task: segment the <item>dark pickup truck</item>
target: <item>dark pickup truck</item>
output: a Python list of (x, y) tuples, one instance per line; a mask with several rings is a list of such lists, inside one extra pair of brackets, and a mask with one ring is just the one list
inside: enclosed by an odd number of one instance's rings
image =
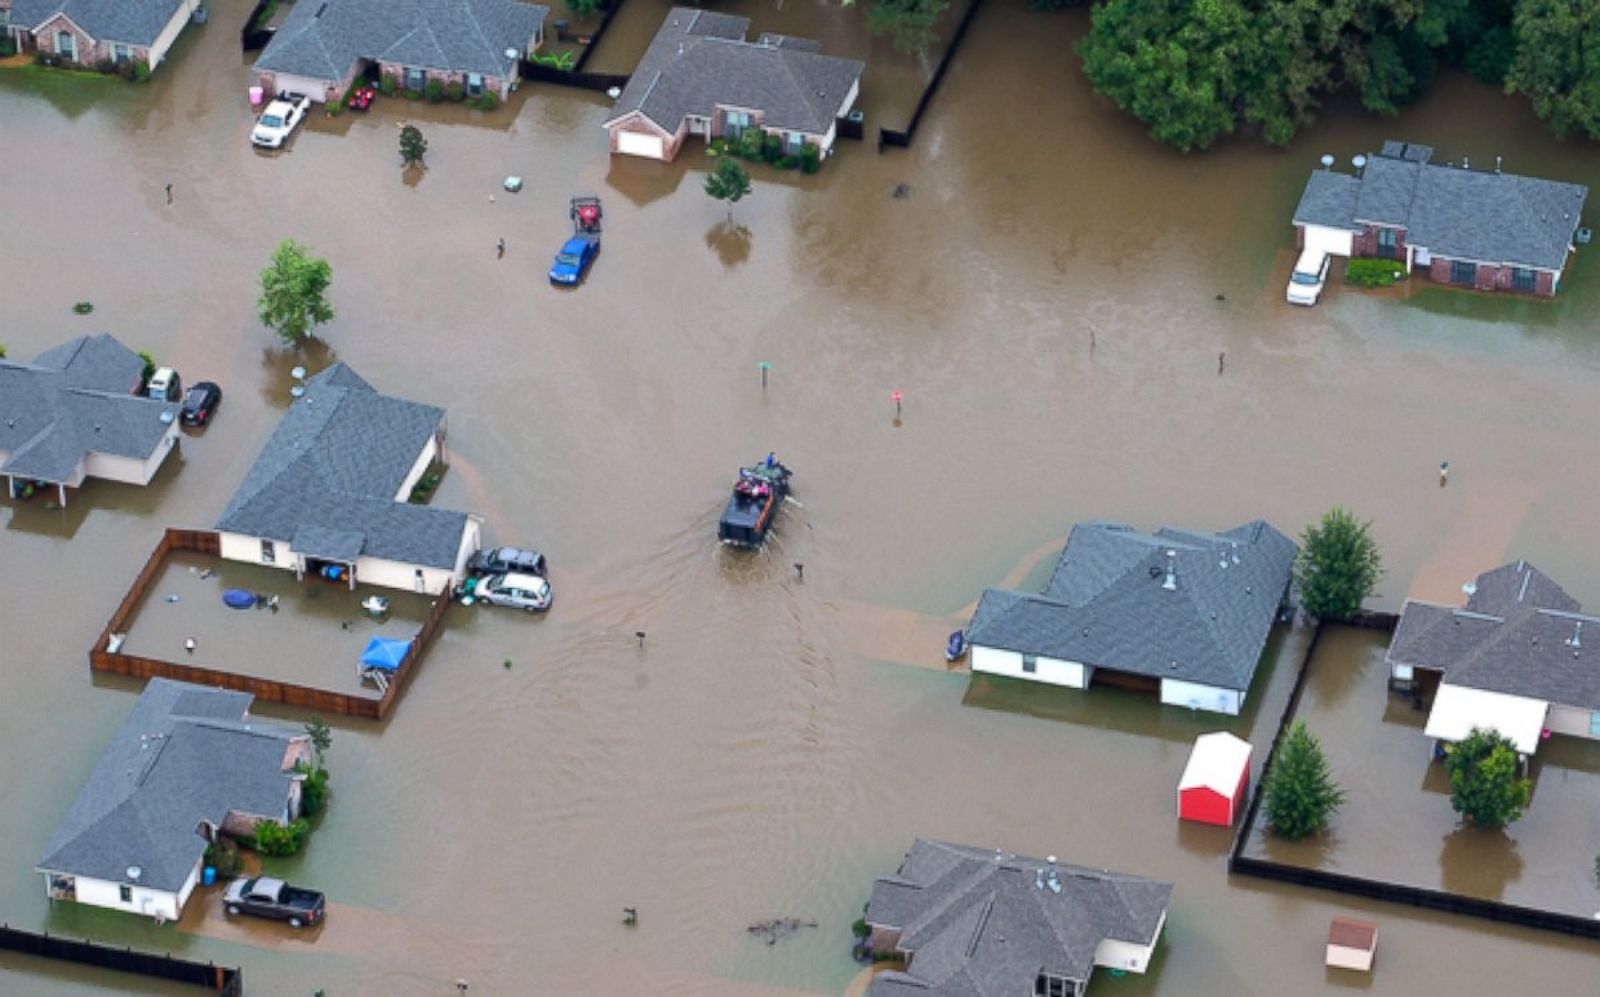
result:
[(224, 898), (226, 913), (231, 916), (246, 914), (286, 921), (295, 928), (321, 923), (325, 916), (325, 896), (321, 892), (293, 887), (281, 880), (268, 877), (259, 877), (250, 879), (237, 879), (230, 884)]

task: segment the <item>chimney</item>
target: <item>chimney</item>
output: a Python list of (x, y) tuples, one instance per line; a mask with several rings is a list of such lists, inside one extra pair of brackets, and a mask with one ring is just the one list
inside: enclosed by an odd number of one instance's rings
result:
[(1172, 549), (1166, 550), (1167, 564), (1165, 579), (1162, 584), (1163, 589), (1169, 591), (1175, 591), (1177, 587), (1177, 583), (1175, 569), (1175, 563), (1176, 551)]

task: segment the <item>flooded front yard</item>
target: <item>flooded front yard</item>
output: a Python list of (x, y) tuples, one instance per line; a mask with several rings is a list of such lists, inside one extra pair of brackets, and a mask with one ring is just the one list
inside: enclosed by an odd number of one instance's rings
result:
[[(845, 141), (815, 177), (754, 168), (754, 192), (729, 210), (702, 193), (704, 157), (692, 149), (671, 165), (608, 156), (603, 95), (531, 83), (496, 113), (381, 99), (368, 114), (313, 119), (280, 155), (253, 151), (238, 34), (249, 4), (218, 0), (147, 86), (0, 75), (3, 330), (13, 360), (102, 329), (227, 393), (218, 418), (144, 489), (90, 482), (64, 510), (0, 499), (0, 617), (8, 636), (0, 714), (14, 750), (0, 751), (0, 909), (11, 923), (245, 965), (252, 993), (439, 995), (464, 978), (476, 994), (838, 994), (856, 974), (849, 931), (876, 875), (891, 873), (917, 834), (1118, 869), (1176, 883), (1168, 936), (1152, 975), (1093, 984), (1138, 994), (1300, 994), (1327, 987), (1320, 954), (1330, 915), (1356, 912), (1383, 922), (1375, 994), (1508, 992), (1526, 986), (1532, 961), (1546, 990), (1580, 993), (1593, 978), (1593, 944), (1268, 884), (1229, 881), (1226, 830), (1179, 827), (1173, 797), (1193, 733), (1248, 728), (1260, 756), (1292, 677), (1282, 662), (1263, 671), (1246, 718), (1212, 720), (1109, 689), (1074, 698), (993, 685), (937, 667), (944, 639), (978, 595), (1085, 519), (1217, 529), (1262, 516), (1292, 535), (1336, 502), (1371, 520), (1388, 569), (1375, 604), (1391, 610), (1513, 556), (1531, 558), (1589, 605), (1600, 603), (1593, 420), (1600, 366), (1600, 276), (1583, 255), (1556, 301), (1496, 300), (1416, 282), (1383, 296), (1334, 285), (1310, 311), (1284, 304), (1298, 192), (1323, 151), (1347, 158), (1393, 136), (1507, 161), (1507, 168), (1600, 186), (1592, 148), (1551, 139), (1515, 99), (1451, 78), (1396, 119), (1336, 110), (1287, 151), (1242, 142), (1189, 158), (1158, 147), (1087, 88), (1071, 52), (1087, 13), (1039, 14), (1005, 1), (981, 11), (910, 151)], [(337, 360), (385, 392), (446, 409), (450, 467), (432, 503), (482, 515), (486, 542), (540, 548), (554, 565), (556, 603), (549, 615), (456, 610), (386, 723), (336, 723), (333, 805), (304, 855), (276, 871), (329, 893), (333, 914), (316, 942), (217, 923), (212, 909), (166, 928), (47, 901), (33, 862), (131, 705), (138, 685), (91, 679), (83, 656), (165, 528), (213, 524), (287, 406), (291, 367)], [(187, 567), (155, 588), (130, 639), (168, 656), (201, 625), (196, 655), (234, 646), (325, 681), (349, 682), (370, 624), (336, 587), (247, 572), (236, 584), (303, 600), (294, 612), (232, 611)], [(335, 317), (304, 350), (285, 350), (256, 318), (259, 269), (287, 236), (330, 260)], [(747, 557), (716, 546), (716, 518), (737, 467), (773, 450), (797, 473), (767, 550)], [(1345, 736), (1389, 744), (1397, 792), (1430, 801), (1420, 734), (1355, 701), (1380, 677), (1322, 693)], [(605, 247), (585, 284), (569, 294), (544, 280), (574, 193), (605, 200)], [(1591, 798), (1589, 768), (1550, 756), (1526, 827)], [(798, 30), (844, 50), (862, 12), (817, 6), (805, 18), (838, 17), (832, 35), (787, 19), (793, 3), (742, 7), (756, 30)], [(1427, 875), (1452, 883), (1481, 873), (1431, 819), (1398, 834), (1427, 845)], [(93, 993), (99, 979), (61, 980), (0, 961), (0, 992)], [(746, 926), (782, 916), (818, 920), (818, 929), (767, 947)], [(1596, 848), (1579, 839), (1549, 869), (1586, 889)], [(427, 133), (426, 169), (401, 170), (396, 135), (408, 120)], [(1507, 897), (1547, 874), (1520, 848), (1521, 878), (1500, 871)]]
[(1600, 797), (1600, 743), (1558, 735), (1543, 742), (1530, 768), (1534, 795), (1522, 819), (1497, 832), (1465, 827), (1451, 806), (1449, 783), (1442, 762), (1430, 760), (1431, 741), (1422, 733), (1427, 714), (1412, 707), (1409, 697), (1388, 693), (1384, 657), (1388, 633), (1330, 626), (1320, 638), (1296, 716), (1322, 741), (1332, 773), (1347, 794), (1328, 835), (1302, 842), (1287, 842), (1268, 833), (1259, 819), (1246, 854), (1284, 863), (1586, 917), (1600, 913), (1600, 886), (1596, 879), (1596, 858), (1600, 853), (1600, 824), (1595, 820), (1593, 801)]

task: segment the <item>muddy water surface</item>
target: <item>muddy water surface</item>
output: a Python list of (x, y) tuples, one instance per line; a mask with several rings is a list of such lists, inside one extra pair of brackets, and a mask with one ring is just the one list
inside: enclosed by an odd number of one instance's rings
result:
[[(64, 510), (8, 502), (0, 509), (6, 684), (0, 714), (15, 750), (0, 753), (0, 910), (14, 923), (243, 964), (260, 993), (446, 994), (457, 977), (488, 994), (839, 993), (853, 975), (847, 925), (917, 833), (1168, 877), (1178, 884), (1167, 941), (1151, 975), (1115, 983), (1131, 993), (1286, 994), (1334, 989), (1319, 963), (1328, 916), (1354, 908), (1383, 921), (1384, 951), (1370, 989), (1395, 994), (1512, 990), (1536, 960), (1545, 991), (1582, 994), (1592, 985), (1592, 945), (1226, 878), (1226, 835), (1175, 826), (1170, 797), (1199, 720), (1111, 691), (1093, 711), (879, 659), (917, 655), (860, 636), (951, 615), (1081, 518), (1218, 528), (1263, 515), (1290, 532), (1337, 501), (1373, 519), (1388, 567), (1378, 604), (1394, 609), (1411, 589), (1439, 596), (1510, 555), (1531, 558), (1591, 605), (1600, 604), (1594, 512), (1598, 279), (1584, 256), (1558, 302), (1500, 301), (1417, 284), (1382, 296), (1333, 287), (1314, 311), (1283, 305), (1294, 200), (1319, 154), (1367, 151), (1389, 136), (1434, 143), (1446, 157), (1505, 155), (1507, 168), (1600, 185), (1600, 163), (1587, 146), (1553, 142), (1515, 101), (1450, 78), (1397, 121), (1338, 112), (1285, 153), (1243, 143), (1189, 158), (1160, 149), (1087, 91), (1067, 50), (1085, 22), (996, 3), (982, 13), (912, 151), (884, 155), (848, 142), (815, 178), (757, 171), (755, 193), (728, 212), (702, 194), (698, 152), (671, 166), (607, 158), (604, 97), (533, 86), (495, 115), (393, 102), (312, 125), (280, 156), (252, 152), (236, 30), (246, 4), (223, 0), (147, 87), (0, 74), (0, 287), (10, 354), (27, 358), (75, 333), (104, 330), (228, 391), (221, 415), (146, 490), (93, 483)], [(457, 613), (387, 725), (339, 727), (332, 754), (336, 802), (305, 855), (277, 871), (328, 890), (338, 906), (318, 937), (216, 922), (213, 909), (159, 930), (108, 912), (48, 906), (32, 864), (138, 690), (89, 680), (84, 654), (164, 526), (212, 524), (287, 402), (290, 366), (346, 360), (381, 389), (448, 408), (452, 464), (434, 503), (484, 514), (489, 537), (549, 552), (558, 604), (546, 620), (484, 610)], [(286, 235), (331, 259), (338, 317), (302, 355), (280, 351), (252, 315), (256, 272)], [(732, 468), (774, 448), (797, 470), (797, 498), (765, 554), (734, 558), (710, 542)], [(557, 294), (542, 275), (566, 228), (567, 196), (588, 190), (606, 198), (606, 247), (584, 288)], [(95, 986), (5, 961), (0, 990), (91, 993)], [(820, 928), (770, 948), (746, 934), (747, 923), (785, 915), (818, 919)], [(426, 171), (401, 173), (395, 139), (402, 119), (419, 121), (430, 141)], [(1264, 737), (1286, 690), (1275, 667), (1252, 694), (1262, 705), (1237, 728)]]

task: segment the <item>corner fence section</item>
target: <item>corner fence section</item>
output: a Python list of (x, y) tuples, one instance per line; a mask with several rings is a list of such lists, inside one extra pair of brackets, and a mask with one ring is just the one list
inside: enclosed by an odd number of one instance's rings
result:
[[(616, 88), (625, 88), (629, 80), (630, 74), (585, 73), (587, 62), (599, 46), (614, 18), (624, 4), (624, 0), (612, 0), (605, 7), (600, 24), (583, 42), (583, 50), (570, 69), (566, 70), (528, 59), (520, 60), (520, 70), (522, 78), (601, 92)], [(569, 38), (564, 34), (558, 40), (565, 41)], [(581, 40), (586, 36), (578, 35), (577, 39)]]
[(140, 656), (112, 649), (113, 635), (126, 633), (128, 623), (167, 559), (175, 551), (188, 551), (220, 558), (220, 535), (210, 531), (167, 529), (88, 654), (92, 671), (138, 678), (159, 677), (252, 693), (260, 701), (278, 703), (313, 711), (378, 720), (383, 720), (422, 661), (452, 602), (448, 590), (435, 599), (427, 617), (382, 695), (375, 699), (213, 668)]
[(984, 0), (972, 0), (951, 38), (932, 77), (922, 94), (905, 131), (879, 127), (878, 150), (881, 154), (886, 147), (909, 148), (923, 116), (940, 86), (947, 70), (977, 13)]
[(240, 34), (242, 51), (247, 53), (264, 49), (274, 36), (274, 31), (269, 29), (256, 29), (256, 25), (262, 20), (262, 15), (270, 8), (276, 8), (279, 0), (259, 0), (251, 10), (242, 27)]
[[(1252, 790), (1250, 804), (1229, 856), (1228, 873), (1327, 890), (1359, 897), (1397, 903), (1576, 936), (1600, 939), (1600, 920), (1446, 892), (1272, 861), (1242, 854), (1250, 841), (1264, 796), (1264, 785), (1285, 735), (1296, 714), (1323, 628), (1320, 622), (1306, 650), (1261, 773)], [(1368, 629), (1393, 631), (1399, 622), (1397, 614), (1362, 611), (1343, 624)]]
[(244, 991), (242, 969), (178, 958), (99, 944), (86, 939), (81, 941), (15, 929), (8, 925), (0, 926), (0, 949), (40, 957), (191, 985), (228, 997), (240, 997)]

